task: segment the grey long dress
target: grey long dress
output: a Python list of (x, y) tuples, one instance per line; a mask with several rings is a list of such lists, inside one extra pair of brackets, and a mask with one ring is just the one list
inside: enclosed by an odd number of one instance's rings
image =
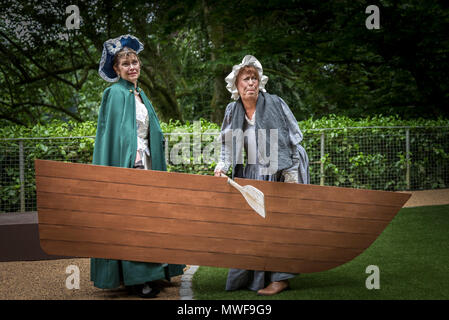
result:
[[(251, 121), (246, 117), (243, 128), (244, 136), (244, 147), (246, 164), (243, 170), (243, 177), (249, 179), (271, 181), (281, 181), (294, 179), (298, 183), (309, 183), (308, 158), (304, 148), (299, 144), (302, 140), (303, 135), (293, 114), (285, 102), (280, 98), (282, 109), (286, 118), (289, 131), (290, 144), (293, 152), (293, 165), (289, 168), (279, 171), (272, 175), (260, 175), (258, 161), (251, 155), (257, 155), (257, 149), (255, 135), (255, 113)], [(264, 288), (271, 282), (284, 280), (292, 278), (297, 275), (291, 273), (260, 271), (236, 269), (231, 268), (228, 272), (226, 286), (226, 290), (230, 291), (245, 288), (255, 291)], [(221, 169), (226, 173), (231, 165), (231, 149), (223, 142), (221, 156), (221, 160), (217, 165), (216, 170)], [(221, 130), (222, 134), (231, 129), (232, 117), (232, 107), (233, 103), (230, 103), (226, 110)]]

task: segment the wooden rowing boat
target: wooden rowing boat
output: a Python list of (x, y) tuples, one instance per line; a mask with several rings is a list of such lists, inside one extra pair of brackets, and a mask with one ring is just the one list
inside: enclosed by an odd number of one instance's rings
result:
[(239, 192), (227, 183), (226, 178), (188, 174), (141, 170), (40, 160), (35, 160), (39, 231), (41, 247), (46, 253), (54, 255), (107, 258), (123, 260), (172, 263), (274, 271), (307, 273), (323, 271), (339, 266), (355, 258), (373, 243), (409, 198), (411, 194), (335, 187), (235, 179), (241, 185), (253, 185), (265, 194), (266, 218), (261, 217), (251, 209)]

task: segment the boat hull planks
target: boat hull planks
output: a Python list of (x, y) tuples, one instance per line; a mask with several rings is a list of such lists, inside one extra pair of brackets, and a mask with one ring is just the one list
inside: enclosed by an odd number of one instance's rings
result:
[(329, 270), (352, 260), (372, 244), (409, 198), (411, 194), (334, 187), (236, 179), (240, 185), (252, 185), (265, 194), (266, 219), (260, 216), (248, 205), (241, 193), (227, 183), (227, 178), (209, 176), (69, 163), (44, 160), (35, 160), (39, 231), (41, 246), (46, 253), (55, 255), (104, 258), (136, 261), (157, 262), (298, 273), (309, 273)]

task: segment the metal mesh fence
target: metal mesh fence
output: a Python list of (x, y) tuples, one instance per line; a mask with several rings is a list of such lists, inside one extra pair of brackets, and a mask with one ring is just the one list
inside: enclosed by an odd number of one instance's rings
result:
[(364, 132), (367, 128), (321, 130), (304, 134), (304, 145), (308, 153), (310, 161), (311, 184), (394, 191), (405, 190), (421, 190), (443, 188), (449, 187), (449, 128), (399, 128), (380, 127), (372, 128), (370, 133)]
[(41, 138), (19, 139), (0, 139), (0, 213), (9, 212), (19, 212), (36, 211), (36, 194), (34, 160), (40, 159), (86, 163), (90, 163), (92, 159), (94, 137), (71, 137), (69, 138)]
[[(302, 143), (309, 157), (311, 184), (393, 191), (404, 190), (418, 190), (444, 188), (449, 187), (449, 128), (369, 127), (371, 128), (352, 128), (303, 130), (304, 138)], [(36, 196), (34, 172), (34, 159), (43, 159), (84, 163), (91, 163), (93, 151), (94, 137), (72, 137), (64, 138), (0, 139), (0, 213), (36, 211)], [(167, 157), (168, 170), (202, 174), (213, 174), (214, 165), (194, 164), (177, 165), (170, 162), (170, 157)], [(170, 134), (166, 134), (167, 146), (172, 149), (173, 143), (167, 143)]]

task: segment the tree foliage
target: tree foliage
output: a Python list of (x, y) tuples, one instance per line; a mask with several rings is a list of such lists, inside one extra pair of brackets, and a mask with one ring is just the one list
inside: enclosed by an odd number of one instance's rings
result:
[[(288, 103), (298, 120), (320, 117), (332, 113), (355, 117), (383, 114), (397, 114), (404, 118), (448, 116), (449, 40), (447, 34), (449, 19), (447, 4), (436, 0), (425, 1), (409, 0), (375, 2), (380, 11), (380, 30), (368, 30), (365, 25), (367, 3), (363, 1), (325, 1), (297, 0), (241, 1), (189, 0), (181, 2), (166, 0), (161, 1), (123, 0), (104, 1), (96, 0), (31, 1), (1, 0), (0, 9), (4, 16), (0, 22), (0, 56), (3, 62), (0, 66), (0, 125), (18, 124), (30, 126), (54, 119), (95, 120), (103, 89), (109, 85), (99, 77), (97, 71), (104, 41), (122, 34), (134, 34), (144, 43), (145, 49), (140, 55), (143, 62), (141, 82), (162, 120), (176, 119), (183, 121), (204, 118), (219, 123), (230, 97), (223, 79), (246, 54), (255, 55), (261, 62), (269, 79), (267, 90), (280, 96)], [(82, 21), (78, 30), (66, 30), (66, 7), (77, 4)]]

